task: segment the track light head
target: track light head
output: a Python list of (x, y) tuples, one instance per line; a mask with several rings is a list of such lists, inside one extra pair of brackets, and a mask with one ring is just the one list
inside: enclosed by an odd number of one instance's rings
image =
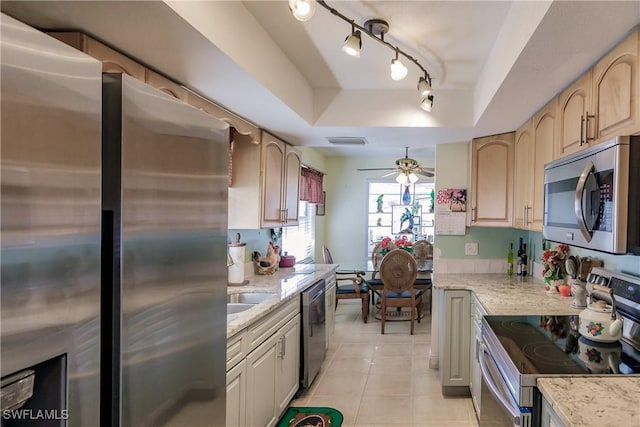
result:
[(428, 95), (427, 97), (422, 100), (420, 107), (424, 110), (428, 112), (432, 112), (433, 102), (434, 98), (433, 95)]
[(345, 39), (345, 42), (342, 48), (342, 51), (352, 56), (356, 57), (360, 57), (360, 53), (362, 45), (361, 37), (361, 33), (359, 30), (353, 31), (352, 29), (352, 33)]
[(418, 84), (417, 83), (417, 88), (421, 96), (426, 97), (431, 94), (431, 86), (428, 80), (424, 77), (420, 77)]
[(314, 14), (316, 7), (316, 0), (289, 0), (289, 7), (295, 19), (303, 22), (309, 20)]
[(391, 72), (391, 77), (394, 81), (398, 81), (404, 79), (408, 73), (408, 69), (406, 67), (398, 58), (398, 51), (396, 48), (396, 53), (395, 58), (391, 62), (390, 70)]

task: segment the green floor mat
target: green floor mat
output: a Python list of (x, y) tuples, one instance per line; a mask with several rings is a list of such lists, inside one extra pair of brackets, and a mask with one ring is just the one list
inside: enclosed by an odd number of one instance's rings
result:
[(342, 413), (336, 409), (323, 407), (289, 407), (278, 423), (277, 427), (338, 427), (342, 426), (343, 417)]

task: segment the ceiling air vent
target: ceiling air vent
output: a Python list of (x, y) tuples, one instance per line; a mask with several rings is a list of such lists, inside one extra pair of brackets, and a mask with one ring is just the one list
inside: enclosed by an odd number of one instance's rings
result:
[(355, 146), (356, 145), (365, 145), (367, 142), (365, 138), (361, 137), (328, 137), (327, 139), (330, 144), (337, 145)]

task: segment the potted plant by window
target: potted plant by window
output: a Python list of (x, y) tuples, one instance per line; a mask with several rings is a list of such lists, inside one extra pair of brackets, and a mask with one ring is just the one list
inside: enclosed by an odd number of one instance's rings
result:
[(560, 291), (558, 287), (565, 284), (564, 280), (566, 276), (565, 264), (565, 260), (568, 255), (570, 249), (568, 245), (564, 244), (561, 244), (552, 249), (545, 250), (542, 255), (543, 270), (542, 274), (545, 284), (545, 290), (549, 293), (557, 293)]

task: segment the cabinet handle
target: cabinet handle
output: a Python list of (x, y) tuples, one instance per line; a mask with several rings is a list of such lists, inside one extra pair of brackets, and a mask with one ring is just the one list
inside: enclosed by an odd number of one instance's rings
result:
[(285, 358), (286, 350), (286, 340), (284, 336), (280, 338), (280, 358), (283, 359)]
[(580, 124), (580, 137), (579, 142), (581, 147), (582, 146), (584, 142), (584, 135), (585, 123), (585, 119), (584, 115), (581, 115)]
[(591, 115), (587, 113), (585, 117), (585, 144), (590, 143), (588, 142), (593, 141), (596, 139), (593, 137), (589, 137), (589, 132), (588, 134), (589, 126), (589, 119), (591, 119), (595, 118), (595, 115)]
[(532, 208), (531, 206), (527, 205), (526, 206), (526, 223), (527, 225), (531, 224), (532, 221), (529, 220), (529, 212)]
[(523, 204), (523, 226), (526, 226), (527, 224), (527, 215), (528, 211), (526, 203), (524, 206)]
[(472, 219), (471, 217), (472, 222), (475, 222), (476, 220), (476, 208), (473, 208), (471, 209), (472, 213)]

